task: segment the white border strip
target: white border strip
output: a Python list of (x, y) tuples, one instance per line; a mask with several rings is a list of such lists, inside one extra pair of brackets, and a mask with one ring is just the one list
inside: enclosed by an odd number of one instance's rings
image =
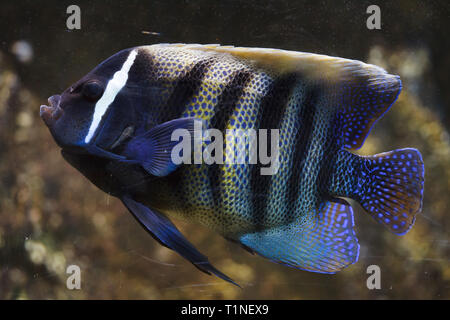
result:
[(88, 132), (85, 138), (85, 143), (89, 143), (97, 129), (100, 122), (107, 110), (110, 105), (114, 100), (116, 96), (121, 90), (125, 85), (128, 79), (128, 74), (130, 69), (134, 62), (137, 55), (137, 50), (132, 50), (127, 59), (120, 70), (115, 73), (113, 77), (108, 83), (106, 87), (105, 91), (100, 99), (96, 103), (92, 121)]

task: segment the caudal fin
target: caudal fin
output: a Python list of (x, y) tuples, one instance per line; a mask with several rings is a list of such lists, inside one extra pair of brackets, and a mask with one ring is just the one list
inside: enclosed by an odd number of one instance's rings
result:
[(366, 157), (364, 159), (367, 170), (363, 175), (364, 180), (359, 193), (356, 198), (362, 206), (373, 218), (387, 227), (393, 232), (400, 235), (407, 233), (411, 228), (415, 221), (416, 214), (420, 212), (422, 207), (424, 180), (424, 165), (420, 152), (412, 148), (406, 148)]

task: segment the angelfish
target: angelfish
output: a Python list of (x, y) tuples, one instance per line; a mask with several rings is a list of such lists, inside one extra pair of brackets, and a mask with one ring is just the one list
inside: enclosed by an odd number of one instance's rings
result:
[[(271, 49), (208, 45), (158, 44), (126, 49), (107, 59), (61, 94), (49, 98), (49, 106), (41, 106), (40, 113), (67, 161), (103, 191), (119, 198), (145, 229), (163, 245), (175, 251), (203, 271), (234, 283), (230, 278), (218, 270), (185, 238), (171, 221), (171, 217), (205, 225), (229, 240), (272, 261), (303, 270), (322, 273), (334, 273), (358, 261), (359, 245), (354, 230), (353, 209), (344, 198), (354, 199), (377, 221), (396, 234), (402, 235), (409, 231), (422, 207), (424, 176), (424, 165), (419, 151), (413, 148), (401, 149), (369, 156), (360, 156), (351, 152), (362, 146), (373, 125), (395, 102), (401, 90), (400, 77), (389, 74), (381, 68), (358, 61), (309, 53)], [(221, 132), (232, 129), (279, 129), (279, 169), (274, 175), (260, 175), (261, 163), (219, 164), (175, 164), (170, 153), (178, 142), (172, 139), (173, 130), (180, 129), (192, 133), (196, 120)]]

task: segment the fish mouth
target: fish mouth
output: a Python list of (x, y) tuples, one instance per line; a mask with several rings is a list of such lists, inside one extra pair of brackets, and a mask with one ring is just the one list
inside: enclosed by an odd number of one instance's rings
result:
[(40, 108), (40, 116), (47, 125), (49, 126), (56, 121), (62, 116), (63, 112), (63, 111), (60, 107), (61, 96), (59, 95), (54, 95), (50, 97), (49, 96), (48, 101), (49, 105), (41, 105)]

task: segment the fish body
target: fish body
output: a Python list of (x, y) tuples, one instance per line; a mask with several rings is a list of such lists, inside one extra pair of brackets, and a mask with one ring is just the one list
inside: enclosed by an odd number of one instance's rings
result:
[[(402, 149), (363, 158), (350, 152), (361, 147), (372, 126), (393, 104), (401, 90), (401, 80), (378, 67), (357, 61), (306, 53), (260, 48), (238, 48), (214, 45), (161, 44), (126, 49), (107, 59), (62, 94), (49, 98), (50, 106), (41, 106), (41, 115), (62, 150), (64, 158), (102, 190), (119, 198), (143, 226), (162, 244), (178, 252), (201, 270), (232, 282), (228, 277), (213, 267), (179, 232), (168, 218), (173, 217), (204, 225), (248, 249), (278, 263), (313, 272), (333, 273), (357, 261), (359, 252), (351, 206), (342, 197), (357, 200), (371, 216), (397, 234), (404, 234), (410, 229), (422, 204), (424, 165), (417, 149)], [(249, 162), (250, 149), (244, 151), (244, 161), (237, 163), (190, 163), (176, 164), (169, 156), (176, 143), (171, 137), (175, 129), (182, 129), (195, 136), (194, 127), (200, 121), (203, 128), (213, 128), (227, 137), (227, 133), (239, 130), (246, 132), (276, 129), (278, 133), (276, 171), (272, 174), (261, 174), (267, 165)], [(202, 152), (209, 143), (203, 139), (200, 144)]]

